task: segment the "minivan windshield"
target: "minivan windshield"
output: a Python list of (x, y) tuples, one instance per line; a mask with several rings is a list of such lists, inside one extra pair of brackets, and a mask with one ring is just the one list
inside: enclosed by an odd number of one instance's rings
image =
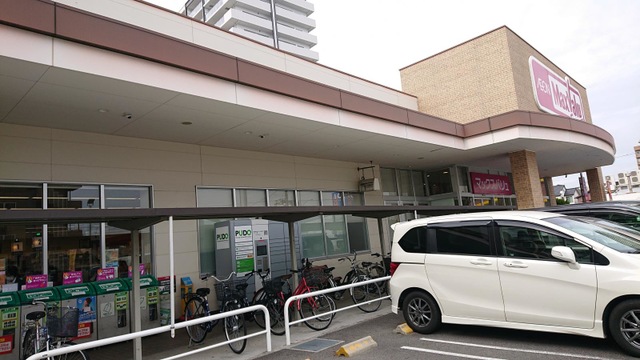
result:
[(547, 221), (577, 233), (612, 249), (624, 253), (640, 253), (640, 232), (608, 221), (592, 218), (573, 216), (560, 216), (544, 219)]

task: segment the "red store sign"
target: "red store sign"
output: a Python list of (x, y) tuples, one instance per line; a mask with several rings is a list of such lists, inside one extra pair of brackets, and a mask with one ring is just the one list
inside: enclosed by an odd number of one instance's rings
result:
[(495, 195), (510, 195), (513, 193), (510, 185), (510, 181), (508, 176), (479, 173), (470, 172), (472, 187), (472, 193), (476, 194)]
[(583, 101), (577, 88), (572, 85), (568, 77), (563, 78), (550, 69), (532, 55), (529, 59), (529, 65), (535, 100), (539, 108), (548, 113), (578, 120), (584, 120)]

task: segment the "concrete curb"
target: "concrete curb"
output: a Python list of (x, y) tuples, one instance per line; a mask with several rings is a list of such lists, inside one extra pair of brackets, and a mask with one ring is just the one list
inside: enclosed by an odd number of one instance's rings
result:
[(371, 336), (367, 336), (367, 337), (360, 339), (350, 343), (346, 344), (341, 347), (336, 351), (336, 355), (341, 356), (350, 357), (356, 354), (377, 346), (377, 343), (373, 340)]
[(396, 333), (406, 335), (413, 333), (413, 330), (405, 323), (398, 325), (394, 331)]

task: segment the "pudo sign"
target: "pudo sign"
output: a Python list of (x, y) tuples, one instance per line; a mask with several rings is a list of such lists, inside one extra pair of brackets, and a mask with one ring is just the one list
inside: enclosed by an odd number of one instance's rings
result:
[(578, 89), (572, 86), (568, 77), (562, 78), (531, 55), (529, 61), (530, 72), (533, 86), (535, 99), (539, 108), (544, 111), (553, 114), (567, 117), (578, 120), (584, 120), (584, 114), (583, 103)]

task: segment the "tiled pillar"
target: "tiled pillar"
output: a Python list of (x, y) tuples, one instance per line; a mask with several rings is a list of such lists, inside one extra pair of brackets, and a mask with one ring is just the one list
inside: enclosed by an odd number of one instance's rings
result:
[(603, 179), (601, 168), (597, 168), (586, 170), (588, 184), (589, 188), (591, 202), (595, 202), (606, 201), (605, 186)]
[(546, 177), (544, 178), (544, 182), (546, 186), (546, 191), (549, 197), (549, 206), (556, 206), (557, 204), (554, 191), (554, 186), (552, 177)]
[(536, 156), (535, 152), (525, 150), (509, 154), (514, 185), (518, 206), (519, 209), (524, 209), (544, 207), (543, 197), (541, 188)]

